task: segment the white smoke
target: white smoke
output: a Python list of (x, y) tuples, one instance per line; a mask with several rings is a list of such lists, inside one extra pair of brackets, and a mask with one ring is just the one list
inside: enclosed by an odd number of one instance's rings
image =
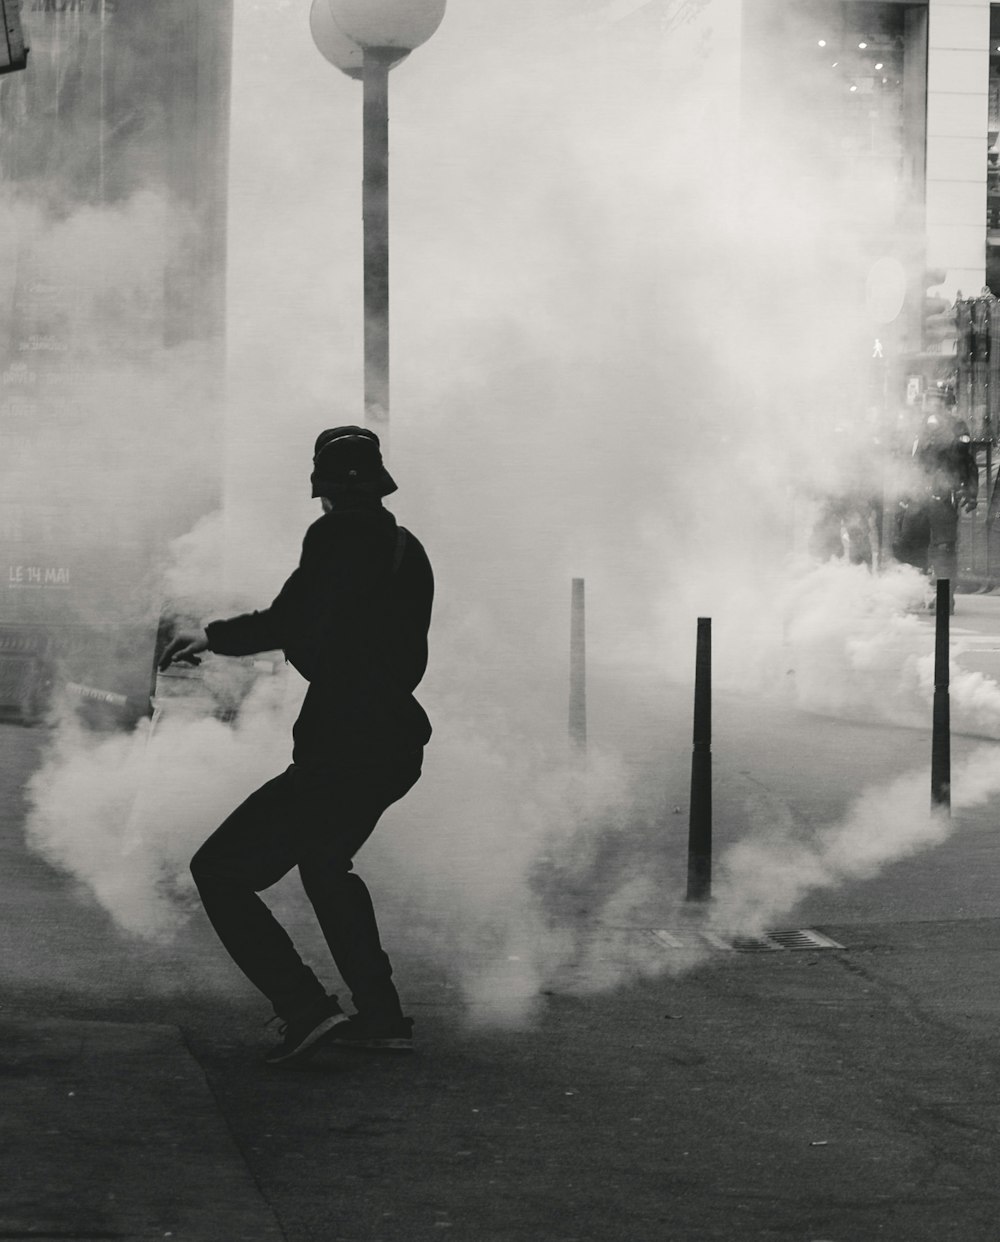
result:
[[(919, 728), (929, 728), (934, 676), (934, 632), (929, 580), (907, 565), (894, 565), (874, 575), (868, 566), (833, 560), (823, 564), (799, 564), (778, 600), (783, 624), (781, 655), (784, 691), (795, 705), (806, 710), (858, 720), (876, 721)], [(960, 633), (951, 639), (949, 669), (951, 724), (955, 733), (1000, 738), (1000, 685), (988, 675), (961, 667), (961, 659), (969, 648), (969, 640)]]
[(931, 806), (928, 770), (917, 771), (861, 793), (842, 821), (821, 828), (797, 832), (787, 825), (776, 831), (752, 833), (727, 851), (720, 861), (720, 881), (713, 890), (714, 902), (707, 925), (725, 935), (753, 936), (779, 925), (808, 894), (871, 878), (891, 864), (944, 842), (955, 828), (955, 816), (982, 804), (1000, 793), (1000, 766), (995, 746), (982, 746), (952, 769), (951, 811)]
[(152, 721), (142, 721), (131, 734), (95, 734), (80, 724), (70, 704), (64, 704), (44, 766), (32, 776), (27, 789), (33, 807), (27, 830), (28, 840), (41, 854), (81, 879), (126, 932), (156, 940), (168, 939), (191, 913), (193, 888), (187, 865), (197, 847), (247, 794), (283, 767), (277, 739), (286, 736), (294, 713), (279, 679), (260, 680), (239, 723), (229, 726), (206, 714), (206, 704), (182, 700)]
[[(474, 1016), (490, 1021), (524, 1021), (551, 980), (571, 975), (578, 987), (610, 987), (633, 974), (692, 963), (627, 935), (653, 912), (667, 926), (679, 899), (681, 857), (654, 867), (646, 850), (664, 803), (654, 775), (599, 745), (580, 768), (565, 741), (569, 578), (587, 578), (592, 668), (612, 679), (641, 673), (688, 682), (695, 617), (715, 619), (718, 685), (818, 712), (911, 726), (926, 723), (932, 685), (925, 581), (916, 573), (795, 559), (793, 494), (837, 487), (848, 468), (825, 449), (843, 397), (829, 377), (853, 365), (858, 325), (836, 271), (855, 259), (843, 234), (835, 265), (821, 241), (829, 222), (822, 194), (783, 177), (719, 184), (719, 153), (733, 143), (730, 6), (718, 0), (658, 29), (603, 5), (453, 4), (437, 36), (393, 73), (393, 339), (392, 508), (429, 548), (439, 584), (429, 672), (420, 694), (436, 726), (422, 781), (385, 819), (359, 859), (392, 945), (404, 943), (460, 987)], [(230, 229), (230, 337), (223, 508), (174, 544), (163, 595), (199, 620), (268, 602), (294, 564), (303, 529), (318, 513), (308, 494), (309, 452), (318, 429), (360, 419), (360, 102), (357, 87), (319, 59), (302, 18), (277, 0), (237, 10)], [(290, 722), (303, 687), (296, 676), (208, 658), (195, 684), (217, 700), (250, 691), (232, 725), (174, 694), (151, 730), (96, 740), (62, 718), (45, 765), (32, 780), (29, 840), (47, 857), (80, 877), (129, 934), (167, 938), (196, 910), (186, 869), (191, 853), (243, 797), (288, 762)], [(866, 794), (842, 822), (810, 833), (787, 826), (772, 840), (748, 810), (745, 838), (723, 857), (717, 926), (747, 933), (788, 915), (806, 892), (857, 878), (943, 838), (948, 825), (927, 813), (925, 780), (912, 777)], [(988, 734), (1000, 727), (1000, 687), (955, 668), (955, 721)], [(955, 773), (956, 807), (991, 790), (985, 759)], [(299, 921), (304, 902), (291, 884), (274, 894), (283, 916)], [(123, 502), (132, 502), (148, 475), (122, 470)], [(678, 748), (664, 781), (684, 783), (689, 751)], [(195, 456), (184, 422), (163, 440)], [(153, 514), (171, 511), (168, 482), (149, 502)]]

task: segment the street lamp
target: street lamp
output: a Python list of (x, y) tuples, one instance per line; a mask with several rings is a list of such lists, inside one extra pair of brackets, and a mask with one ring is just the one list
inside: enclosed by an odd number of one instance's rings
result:
[(313, 0), (309, 21), (314, 41), (324, 57), (347, 75), (363, 82), (363, 177), (362, 200), (364, 241), (364, 305), (365, 421), (385, 438), (388, 431), (389, 405), (389, 261), (388, 224), (388, 71), (434, 33), (444, 16), (446, 0)]

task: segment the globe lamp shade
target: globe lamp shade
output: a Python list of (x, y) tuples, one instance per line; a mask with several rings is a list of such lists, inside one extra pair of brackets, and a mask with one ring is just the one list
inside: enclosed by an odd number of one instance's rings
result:
[[(313, 0), (310, 12), (310, 28), (315, 45), (325, 58), (349, 77), (359, 80), (363, 78), (364, 49), (346, 35), (331, 15), (328, 0)], [(394, 67), (409, 54), (402, 50), (390, 67)]]
[(322, 55), (332, 64), (350, 77), (361, 79), (363, 75), (364, 50), (346, 35), (333, 19), (326, 0), (313, 0), (310, 12), (310, 29), (314, 43)]
[(327, 0), (330, 15), (346, 36), (361, 48), (398, 48), (408, 52), (419, 46), (431, 37), (442, 21), (447, 0)]

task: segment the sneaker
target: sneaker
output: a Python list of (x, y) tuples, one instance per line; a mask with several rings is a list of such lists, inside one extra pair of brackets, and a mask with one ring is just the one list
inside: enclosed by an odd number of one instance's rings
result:
[(355, 1014), (339, 1025), (330, 1035), (329, 1042), (338, 1047), (372, 1051), (409, 1052), (413, 1050), (412, 1030), (413, 1019), (401, 1016), (387, 1020)]
[(282, 1064), (296, 1059), (303, 1060), (314, 1053), (323, 1039), (339, 1024), (344, 1024), (348, 1021), (335, 996), (327, 996), (296, 1017), (285, 1022), (278, 1029), (283, 1038), (280, 1044), (265, 1054), (265, 1062), (270, 1065)]

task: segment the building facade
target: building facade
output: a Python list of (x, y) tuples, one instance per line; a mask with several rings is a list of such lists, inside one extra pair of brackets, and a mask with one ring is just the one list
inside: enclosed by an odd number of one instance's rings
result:
[(0, 196), (7, 225), (0, 247), (0, 712), (31, 715), (55, 684), (81, 686), (109, 703), (148, 701), (159, 606), (155, 585), (168, 542), (219, 501), (223, 361), (228, 113), (233, 4), (226, 0), (22, 0), (21, 17), (30, 52), (27, 70), (0, 80)]
[[(872, 189), (890, 177), (896, 184), (895, 222), (913, 230), (924, 266), (946, 272), (942, 288), (950, 296), (976, 297), (992, 279), (1000, 293), (1000, 154), (1000, 5), (982, 0), (743, 0), (741, 7), (742, 45), (742, 100), (744, 116), (753, 117), (765, 79), (786, 87), (790, 76), (777, 60), (790, 54), (800, 67), (794, 86), (804, 158), (835, 165), (836, 175)], [(877, 195), (860, 193), (855, 201), (871, 203)]]
[[(908, 453), (916, 423), (934, 385), (955, 381), (959, 408), (977, 445), (981, 483), (978, 510), (963, 520), (960, 574), (971, 581), (1000, 581), (1000, 539), (993, 531), (1000, 508), (996, 454), (1000, 425), (1000, 38), (1000, 4), (985, 0), (609, 0), (603, 11), (609, 23), (629, 23), (673, 50), (669, 73), (676, 73), (680, 43), (689, 62), (704, 54), (701, 92), (715, 100), (716, 130), (723, 137), (718, 164), (721, 183), (769, 187), (776, 228), (789, 202), (795, 224), (808, 215), (811, 251), (810, 279), (786, 271), (774, 295), (814, 308), (764, 348), (780, 375), (782, 350), (797, 329), (821, 335), (807, 385), (796, 392), (810, 406), (817, 440), (825, 441), (834, 423), (852, 423), (849, 436), (872, 452)], [(773, 264), (782, 262), (780, 251), (764, 239), (761, 250)], [(734, 215), (747, 196), (736, 190)]]

